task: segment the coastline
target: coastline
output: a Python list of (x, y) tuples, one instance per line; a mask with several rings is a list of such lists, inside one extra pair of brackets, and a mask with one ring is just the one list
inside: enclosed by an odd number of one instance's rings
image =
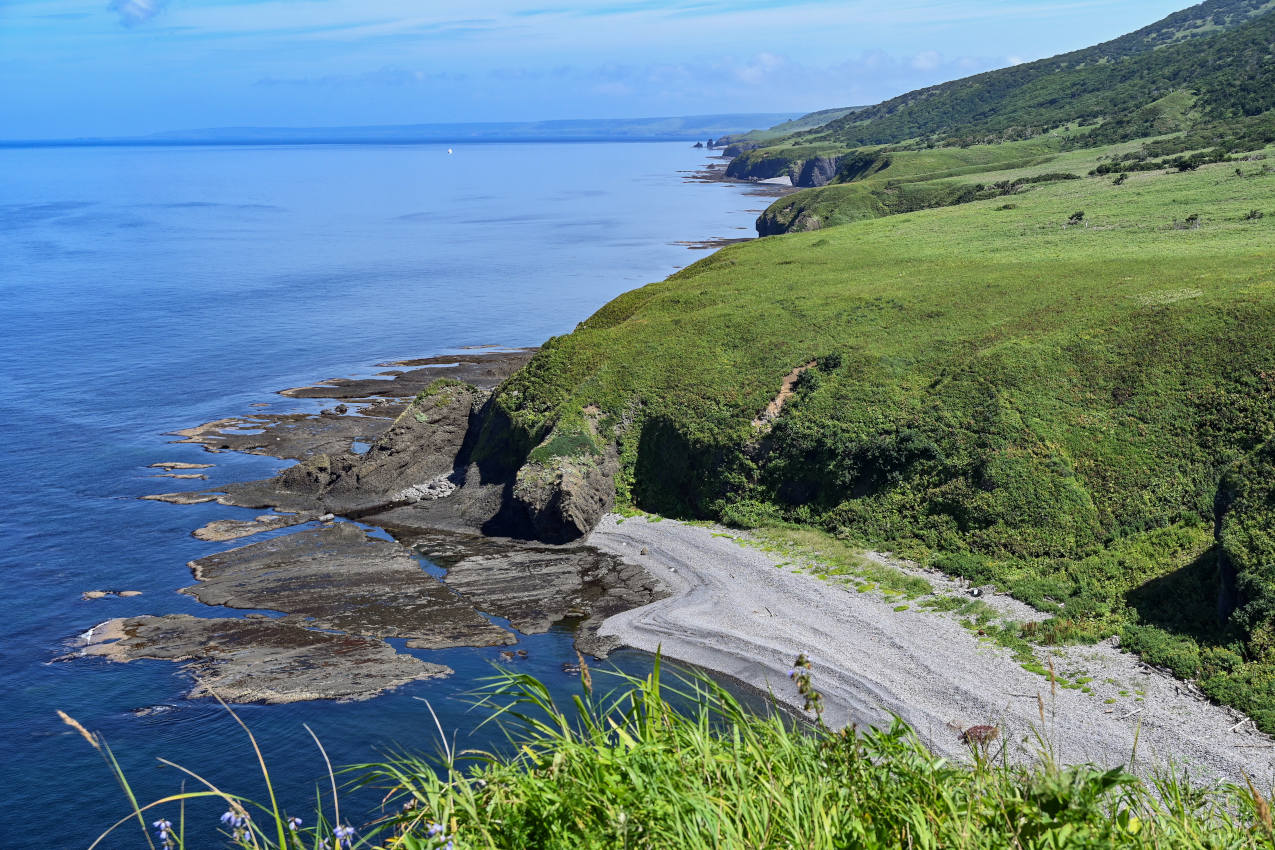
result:
[[(1091, 679), (1086, 688), (1051, 687), (1049, 679), (1027, 670), (1007, 650), (977, 636), (951, 615), (910, 605), (905, 611), (875, 592), (820, 578), (791, 556), (754, 547), (744, 531), (609, 514), (588, 539), (588, 544), (642, 566), (673, 590), (669, 597), (607, 618), (598, 632), (631, 646), (729, 676), (800, 709), (801, 700), (786, 674), (799, 652), (812, 659), (814, 684), (824, 696), (828, 725), (889, 725), (892, 713), (909, 723), (936, 754), (969, 758), (960, 731), (976, 725), (998, 725), (1011, 760), (1031, 763), (1047, 747), (1062, 764), (1129, 765), (1146, 776), (1168, 768), (1187, 772), (1193, 780), (1268, 783), (1275, 779), (1275, 743), (1236, 711), (1210, 703), (1188, 684), (1152, 668), (1110, 644), (1050, 648), (1058, 672)], [(1032, 609), (999, 595), (994, 603), (1023, 619)], [(926, 573), (938, 590), (960, 591), (956, 582)]]

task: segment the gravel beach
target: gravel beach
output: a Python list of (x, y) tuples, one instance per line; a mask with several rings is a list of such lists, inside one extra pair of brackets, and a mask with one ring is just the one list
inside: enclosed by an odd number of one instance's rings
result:
[[(1173, 766), (1198, 782), (1229, 781), (1243, 784), (1246, 773), (1260, 790), (1275, 784), (1275, 743), (1234, 710), (1211, 704), (1188, 685), (1109, 644), (1051, 649), (1054, 668), (1072, 681), (1086, 676), (1089, 690), (1052, 688), (1049, 679), (1027, 670), (1006, 650), (964, 627), (957, 616), (910, 606), (905, 610), (875, 591), (858, 592), (852, 584), (825, 580), (799, 567), (792, 557), (740, 544), (745, 532), (609, 514), (591, 535), (589, 543), (644, 567), (672, 588), (671, 597), (608, 618), (598, 633), (617, 637), (624, 644), (728, 675), (799, 707), (801, 701), (787, 675), (797, 654), (805, 652), (813, 663), (815, 686), (823, 693), (829, 725), (889, 725), (891, 712), (906, 720), (937, 753), (968, 758), (960, 733), (973, 725), (996, 725), (1011, 758), (1026, 761), (1040, 757), (1043, 741), (1061, 763), (1092, 763), (1107, 767), (1128, 764), (1136, 748), (1135, 771), (1146, 776)], [(1045, 616), (1004, 596), (987, 599), (1004, 615), (1020, 620)], [(967, 589), (935, 573), (924, 573), (938, 592), (965, 593)]]

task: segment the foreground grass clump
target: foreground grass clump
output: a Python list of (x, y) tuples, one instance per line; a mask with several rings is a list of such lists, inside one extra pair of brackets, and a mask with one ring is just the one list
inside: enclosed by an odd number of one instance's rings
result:
[[(614, 674), (619, 686), (608, 692), (595, 691), (587, 665), (582, 665), (582, 690), (567, 709), (556, 705), (541, 681), (504, 670), (488, 684), (479, 702), (509, 738), (500, 753), (456, 752), (445, 745), (442, 758), (399, 757), (384, 763), (350, 768), (363, 784), (385, 788), (385, 815), (357, 828), (342, 818), (333, 780), (333, 821), (319, 810), (311, 824), (280, 809), (273, 796), (262, 806), (218, 788), (176, 794), (142, 807), (133, 795), (103, 741), (68, 719), (107, 757), (130, 800), (134, 813), (119, 822), (156, 833), (152, 848), (222, 847), (301, 850), (375, 848), (382, 850), (566, 850), (631, 848), (822, 850), (826, 848), (1268, 848), (1275, 834), (1267, 799), (1250, 783), (1204, 791), (1175, 776), (1146, 783), (1121, 768), (1059, 767), (1044, 755), (1036, 767), (1015, 766), (1005, 757), (999, 728), (979, 726), (967, 731), (972, 754), (967, 765), (937, 757), (899, 720), (887, 730), (835, 732), (823, 726), (809, 663), (799, 657), (792, 676), (817, 719), (813, 725), (781, 714), (756, 715), (703, 675), (682, 674), (672, 688), (661, 682), (660, 662), (645, 680)], [(191, 798), (221, 797), (228, 807), (220, 828), (198, 828), (168, 813)]]
[[(417, 847), (416, 837), (427, 823), (454, 824), (458, 848), (668, 848), (1023, 847), (1259, 847), (1271, 841), (1269, 810), (1255, 789), (1232, 787), (1207, 795), (1171, 779), (1148, 786), (1122, 769), (1064, 768), (1045, 762), (1035, 768), (1014, 767), (998, 756), (995, 731), (973, 745), (971, 765), (957, 764), (931, 754), (903, 723), (861, 734), (807, 726), (778, 715), (761, 717), (748, 713), (735, 699), (705, 678), (683, 679), (674, 689), (661, 685), (659, 668), (646, 680), (623, 679), (619, 690), (601, 696), (588, 686), (566, 711), (553, 703), (543, 685), (528, 676), (505, 673), (487, 697), (508, 730), (514, 756), (451, 757), (440, 774), (425, 762), (402, 761), (373, 768), (370, 780), (385, 782), (408, 807), (396, 824), (405, 836), (387, 846)], [(808, 669), (798, 668), (795, 676), (811, 695)]]

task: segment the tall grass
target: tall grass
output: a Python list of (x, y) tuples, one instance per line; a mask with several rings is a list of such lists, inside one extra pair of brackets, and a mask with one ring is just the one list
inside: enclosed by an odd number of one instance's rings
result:
[[(349, 768), (359, 783), (384, 789), (384, 815), (353, 834), (334, 829), (339, 817), (293, 831), (285, 814), (272, 805), (260, 806), (211, 786), (141, 806), (128, 794), (133, 811), (124, 821), (146, 822), (156, 807), (199, 796), (218, 795), (244, 824), (223, 830), (226, 846), (245, 848), (503, 848), (559, 850), (597, 848), (936, 848), (1268, 848), (1275, 837), (1268, 801), (1250, 784), (1202, 791), (1178, 776), (1145, 782), (1120, 768), (1061, 767), (1045, 756), (1032, 768), (1011, 764), (986, 728), (971, 743), (970, 764), (935, 757), (901, 720), (884, 729), (834, 731), (777, 713), (751, 714), (729, 693), (703, 675), (680, 674), (673, 685), (665, 683), (659, 663), (644, 680), (610, 672), (615, 687), (598, 690), (584, 666), (581, 692), (559, 706), (543, 683), (528, 675), (503, 670), (485, 686), (479, 700), (508, 741), (498, 752), (458, 752), (445, 742), (436, 760), (401, 755), (380, 763)], [(164, 847), (209, 846), (207, 832), (198, 840), (186, 838), (184, 825), (167, 828)], [(813, 693), (810, 667), (798, 664), (793, 678)], [(109, 755), (99, 736), (84, 733)], [(108, 756), (127, 793), (128, 784)]]

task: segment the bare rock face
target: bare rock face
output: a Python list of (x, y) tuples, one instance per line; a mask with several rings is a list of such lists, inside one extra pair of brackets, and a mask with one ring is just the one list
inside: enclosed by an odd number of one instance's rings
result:
[(617, 645), (615, 640), (597, 637), (597, 629), (609, 616), (666, 597), (668, 587), (640, 566), (625, 563), (622, 559), (589, 546), (550, 546), (443, 532), (390, 527), (389, 531), (405, 545), (425, 553), (430, 560), (447, 570), (443, 583), (479, 610), (505, 618), (517, 630), (527, 635), (547, 632), (553, 624), (565, 620), (575, 621), (575, 645), (579, 650), (602, 658)]
[(470, 418), (478, 391), (466, 385), (450, 384), (434, 389), (412, 403), (363, 455), (350, 452), (314, 456), (284, 471), (269, 485), (273, 492), (286, 496), (293, 505), (308, 503), (342, 514), (368, 512), (429, 497), (439, 497), (450, 492), (444, 481), (450, 476), (469, 429)]
[(203, 541), (223, 542), (312, 521), (316, 518), (312, 512), (298, 514), (266, 514), (249, 521), (228, 519), (215, 520), (192, 532), (192, 536)]
[(360, 636), (331, 634), (310, 630), (291, 620), (202, 618), (181, 614), (111, 620), (94, 628), (80, 654), (125, 663), (139, 658), (181, 662), (196, 683), (187, 696), (196, 698), (215, 694), (230, 703), (286, 703), (315, 699), (364, 700), (415, 680), (449, 675), (452, 669), (398, 653), (382, 640)]
[(800, 169), (794, 174), (790, 175), (793, 179), (793, 185), (803, 187), (822, 187), (832, 181), (837, 174), (839, 162), (838, 158), (824, 156), (811, 158), (800, 163)]
[(608, 446), (602, 454), (553, 458), (545, 463), (529, 462), (518, 471), (512, 495), (516, 504), (525, 514), (530, 528), (538, 540), (554, 543), (570, 542), (589, 533), (604, 514), (614, 506), (615, 490), (614, 478), (620, 468), (614, 446)]
[(300, 532), (205, 557), (190, 563), (198, 584), (182, 590), (205, 604), (242, 609), (268, 609), (303, 616), (311, 626), (370, 636), (408, 638), (412, 647), (492, 646), (513, 643), (515, 636), (490, 622), (425, 571), (410, 551), (396, 542), (372, 538), (354, 524), (342, 523)]

